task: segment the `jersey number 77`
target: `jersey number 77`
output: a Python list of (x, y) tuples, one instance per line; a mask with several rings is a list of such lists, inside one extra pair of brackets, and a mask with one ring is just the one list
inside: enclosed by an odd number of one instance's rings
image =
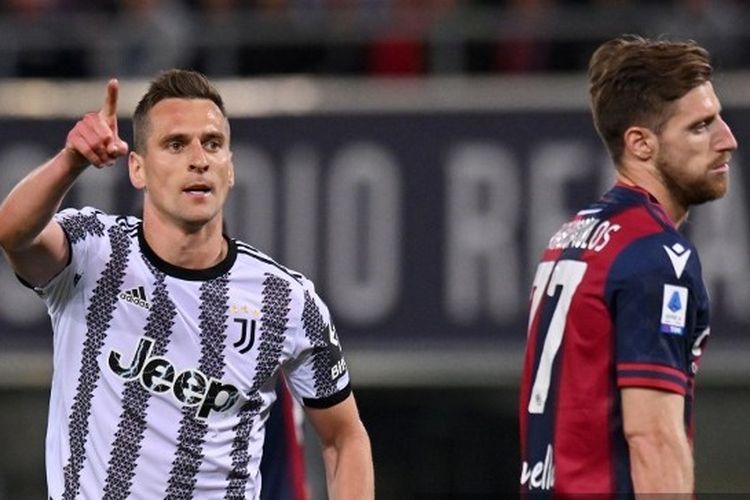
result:
[(544, 292), (552, 298), (557, 292), (557, 288), (560, 287), (560, 295), (544, 339), (544, 343), (534, 379), (528, 406), (528, 412), (532, 414), (543, 414), (549, 391), (553, 363), (562, 342), (568, 312), (575, 292), (582, 280), (587, 267), (585, 262), (570, 260), (561, 260), (557, 262), (542, 262), (538, 267), (533, 281), (528, 329), (529, 333)]

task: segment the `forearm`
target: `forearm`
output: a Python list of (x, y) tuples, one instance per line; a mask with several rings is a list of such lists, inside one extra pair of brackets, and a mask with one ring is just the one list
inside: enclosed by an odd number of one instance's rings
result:
[(35, 240), (42, 232), (58, 209), (63, 198), (85, 167), (76, 153), (68, 149), (63, 149), (50, 160), (33, 171), (14, 187), (0, 207), (0, 244), (9, 252), (22, 250), (33, 244)]
[(676, 495), (669, 498), (690, 498), (694, 490), (694, 467), (692, 453), (686, 437), (682, 435), (670, 436), (645, 436), (630, 438), (629, 443), (630, 447), (631, 475), (636, 494), (667, 493)]
[(623, 420), (623, 430), (629, 449), (631, 476), (635, 492), (644, 498), (653, 493), (670, 493), (670, 498), (689, 499), (694, 489), (694, 470), (692, 452), (687, 436), (685, 424), (685, 403), (683, 394), (649, 388), (625, 387), (621, 393)]
[(323, 455), (326, 471), (329, 499), (334, 500), (369, 500), (374, 499), (374, 475), (370, 444), (366, 431), (362, 427), (362, 431), (342, 438), (336, 444), (324, 448)]

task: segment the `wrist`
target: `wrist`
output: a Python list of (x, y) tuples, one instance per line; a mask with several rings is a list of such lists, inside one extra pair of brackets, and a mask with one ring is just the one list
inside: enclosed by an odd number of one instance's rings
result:
[(65, 169), (67, 169), (70, 175), (77, 176), (89, 166), (89, 161), (81, 154), (73, 148), (65, 146), (57, 155)]

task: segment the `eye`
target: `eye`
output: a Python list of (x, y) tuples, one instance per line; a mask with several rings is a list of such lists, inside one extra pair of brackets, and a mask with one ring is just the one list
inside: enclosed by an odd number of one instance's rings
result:
[(708, 121), (703, 121), (696, 124), (691, 127), (692, 132), (698, 134), (706, 131), (709, 125)]
[(691, 128), (691, 132), (698, 134), (706, 132), (711, 128), (714, 123), (716, 123), (717, 116), (715, 115), (708, 118), (698, 122), (694, 124)]
[(208, 151), (215, 152), (221, 149), (223, 144), (221, 140), (217, 139), (212, 139), (205, 142), (205, 147)]
[(178, 152), (182, 149), (183, 145), (181, 141), (175, 140), (171, 140), (166, 143), (166, 149), (172, 152)]

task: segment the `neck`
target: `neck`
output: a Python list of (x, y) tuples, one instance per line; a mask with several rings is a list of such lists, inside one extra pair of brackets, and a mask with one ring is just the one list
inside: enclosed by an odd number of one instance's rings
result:
[(674, 225), (678, 227), (687, 219), (688, 211), (688, 207), (684, 206), (670, 191), (656, 171), (649, 168), (630, 169), (622, 167), (618, 169), (616, 177), (617, 181), (627, 185), (639, 187), (649, 192), (658, 202)]
[(207, 269), (219, 263), (226, 257), (228, 250), (228, 245), (222, 234), (222, 223), (220, 217), (213, 221), (194, 228), (183, 227), (170, 223), (166, 223), (158, 217), (150, 215), (144, 211), (143, 226), (144, 236), (150, 248), (162, 259), (172, 265), (188, 269)]

